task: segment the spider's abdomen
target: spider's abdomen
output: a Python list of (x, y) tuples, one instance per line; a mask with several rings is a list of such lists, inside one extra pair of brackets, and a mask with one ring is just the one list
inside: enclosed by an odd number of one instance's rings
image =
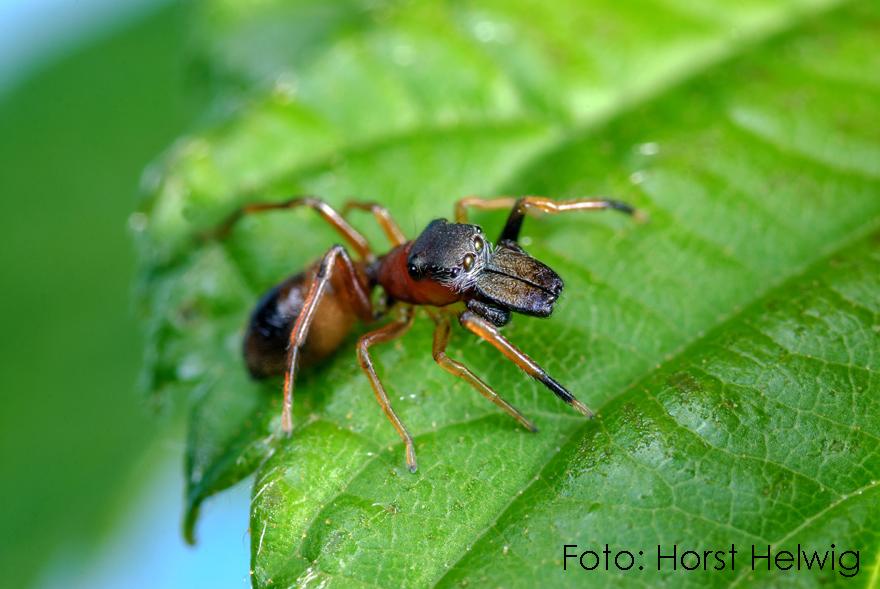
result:
[[(253, 377), (259, 379), (284, 373), (292, 328), (301, 311), (315, 272), (310, 270), (291, 277), (268, 291), (260, 300), (252, 313), (243, 344), (243, 352), (247, 367)], [(336, 280), (331, 280), (319, 305), (303, 349), (302, 364), (307, 365), (316, 363), (333, 353), (342, 343), (358, 319), (344, 296), (344, 285), (335, 285)]]

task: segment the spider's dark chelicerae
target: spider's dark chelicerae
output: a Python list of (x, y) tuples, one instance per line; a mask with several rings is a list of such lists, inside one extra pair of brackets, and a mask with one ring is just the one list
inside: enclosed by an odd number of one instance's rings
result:
[[(264, 295), (253, 312), (244, 342), (244, 355), (250, 373), (257, 379), (284, 374), (282, 430), (289, 434), (292, 429), (292, 401), (295, 378), (300, 365), (316, 362), (337, 350), (358, 320), (371, 323), (392, 312), (397, 318), (359, 338), (357, 345), (358, 362), (370, 380), (379, 404), (405, 444), (407, 466), (414, 473), (417, 468), (413, 439), (391, 406), (385, 390), (374, 369), (369, 352), (370, 346), (400, 337), (412, 326), (415, 306), (425, 306), (436, 323), (432, 357), (445, 370), (462, 379), (529, 430), (537, 431), (532, 423), (464, 365), (444, 354), (450, 334), (450, 305), (463, 302), (465, 309), (457, 311), (460, 324), (498, 349), (507, 358), (583, 415), (592, 418), (592, 412), (535, 362), (506, 339), (498, 330), (510, 321), (512, 313), (548, 318), (563, 288), (563, 281), (552, 269), (524, 251), (517, 242), (527, 211), (557, 212), (611, 209), (634, 215), (636, 210), (624, 203), (607, 199), (580, 199), (555, 201), (541, 196), (484, 198), (468, 197), (456, 202), (454, 224), (443, 219), (433, 220), (415, 240), (407, 240), (386, 209), (373, 202), (349, 202), (340, 213), (321, 200), (307, 196), (282, 202), (249, 204), (235, 212), (213, 234), (220, 239), (228, 235), (235, 223), (247, 214), (306, 206), (312, 208), (341, 235), (357, 256), (354, 260), (343, 245), (335, 245), (311, 267), (281, 282)], [(375, 255), (364, 236), (347, 223), (345, 215), (354, 208), (372, 213), (393, 247), (385, 255)], [(467, 209), (511, 209), (507, 222), (494, 245), (486, 239), (480, 226), (467, 223)], [(381, 309), (374, 308), (371, 294), (378, 286), (386, 297)]]

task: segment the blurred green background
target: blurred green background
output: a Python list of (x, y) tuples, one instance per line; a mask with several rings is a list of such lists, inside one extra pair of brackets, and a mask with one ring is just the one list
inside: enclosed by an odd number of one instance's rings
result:
[[(135, 388), (142, 355), (142, 330), (131, 301), (134, 254), (126, 223), (135, 203), (143, 167), (189, 127), (200, 103), (188, 90), (185, 80), (185, 10), (178, 4), (139, 2), (122, 9), (107, 2), (33, 2), (13, 0), (0, 7), (0, 35), (6, 37), (0, 82), (0, 219), (4, 335), (0, 341), (0, 384), (4, 393), (0, 424), (3, 482), (0, 499), (0, 564), (4, 586), (119, 586), (123, 569), (126, 586), (201, 586), (217, 586), (225, 576), (227, 586), (246, 586), (246, 508), (238, 506), (238, 521), (219, 526), (233, 535), (213, 544), (230, 543), (223, 554), (185, 549), (177, 529), (183, 479), (169, 484), (167, 478), (180, 478), (182, 442), (173, 409), (156, 419)], [(176, 570), (156, 571), (156, 563)], [(216, 577), (206, 571), (219, 567)]]

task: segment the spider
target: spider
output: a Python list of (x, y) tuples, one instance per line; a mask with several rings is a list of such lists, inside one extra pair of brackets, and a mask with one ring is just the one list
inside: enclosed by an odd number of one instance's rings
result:
[[(493, 345), (509, 360), (587, 418), (594, 416), (590, 409), (499, 332), (514, 313), (545, 318), (550, 316), (563, 288), (563, 280), (550, 267), (531, 256), (517, 243), (523, 221), (530, 209), (547, 213), (610, 209), (636, 216), (636, 210), (626, 203), (608, 199), (586, 198), (558, 201), (538, 196), (460, 199), (455, 206), (455, 223), (442, 219), (432, 220), (416, 239), (408, 241), (386, 208), (374, 202), (351, 201), (339, 212), (321, 199), (305, 196), (280, 202), (247, 204), (234, 212), (213, 233), (213, 237), (225, 239), (239, 220), (248, 214), (305, 207), (313, 209), (342, 236), (355, 255), (354, 260), (344, 245), (334, 245), (318, 261), (270, 289), (256, 304), (243, 341), (243, 354), (249, 372), (255, 380), (284, 374), (281, 430), (288, 436), (292, 430), (292, 401), (298, 367), (318, 362), (338, 349), (358, 322), (372, 323), (393, 311), (396, 318), (357, 339), (357, 360), (370, 381), (378, 403), (404, 443), (407, 468), (416, 473), (417, 463), (413, 439), (395, 412), (371, 361), (370, 346), (399, 338), (412, 326), (415, 306), (425, 306), (436, 325), (433, 338), (433, 359), (446, 371), (462, 379), (530, 431), (538, 431), (534, 424), (463, 364), (445, 355), (451, 328), (449, 306), (459, 302), (458, 321), (464, 328)], [(345, 218), (352, 209), (370, 212), (391, 244), (389, 252), (377, 256), (365, 238)], [(507, 221), (494, 245), (485, 236), (481, 227), (466, 222), (469, 208), (485, 210), (510, 209)], [(384, 290), (384, 304), (373, 304), (371, 295), (376, 288)]]

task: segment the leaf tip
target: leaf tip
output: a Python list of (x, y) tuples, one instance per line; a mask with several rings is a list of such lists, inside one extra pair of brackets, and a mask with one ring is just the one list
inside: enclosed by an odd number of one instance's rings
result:
[(197, 542), (195, 534), (195, 526), (199, 516), (199, 502), (191, 503), (187, 508), (182, 524), (182, 535), (187, 545), (191, 546), (195, 546)]

